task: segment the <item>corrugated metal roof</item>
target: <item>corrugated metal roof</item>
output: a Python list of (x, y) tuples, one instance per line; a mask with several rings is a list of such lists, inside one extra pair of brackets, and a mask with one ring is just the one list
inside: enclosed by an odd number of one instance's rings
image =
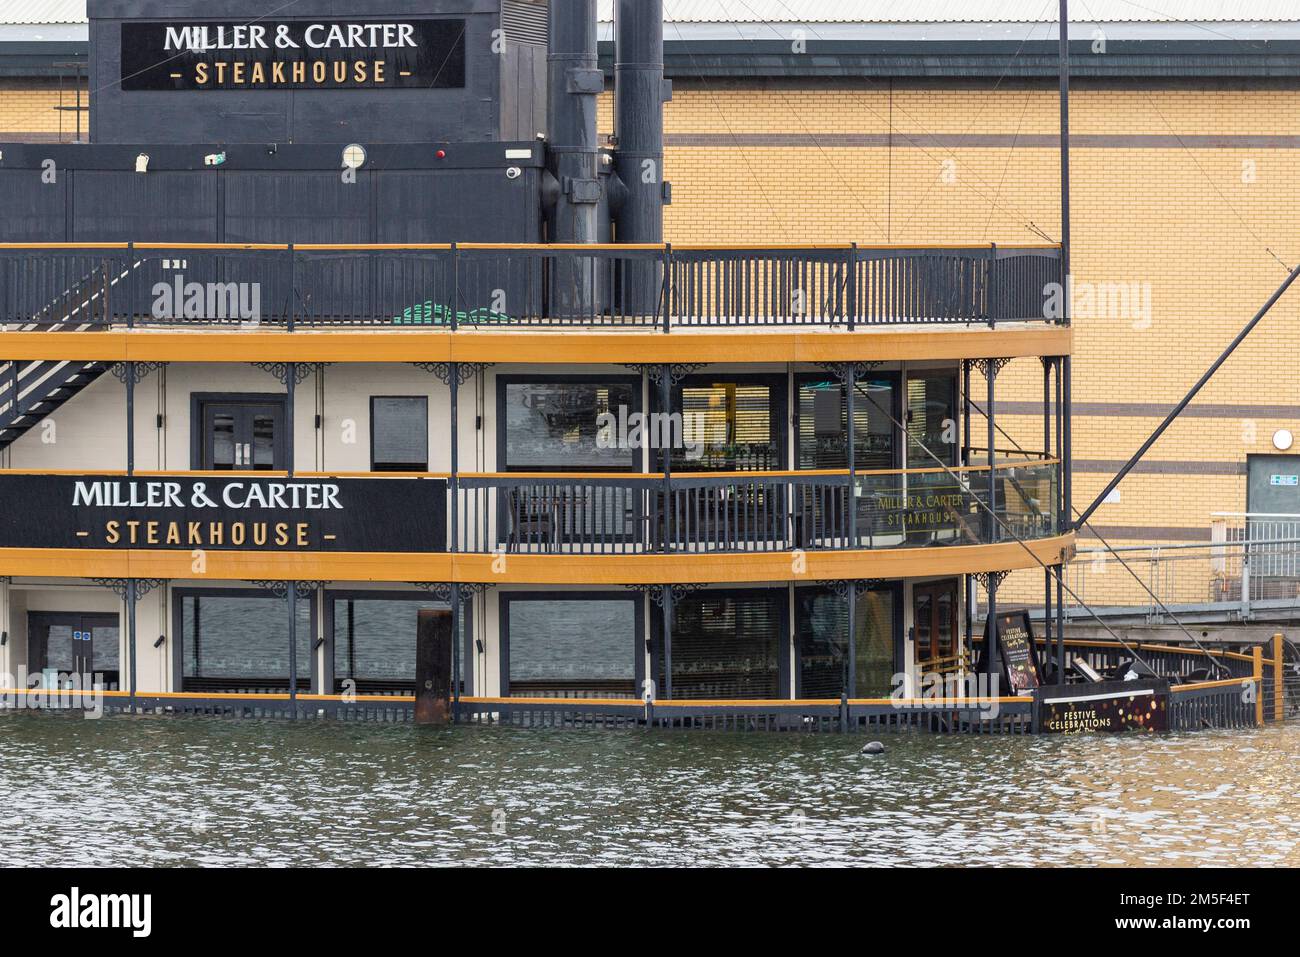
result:
[[(665, 0), (665, 20), (681, 23), (1008, 23), (1056, 22), (1058, 6), (1056, 0), (862, 0)], [(1162, 22), (1291, 22), (1300, 20), (1300, 4), (1295, 0), (1070, 0), (1070, 20), (1079, 23)], [(601, 0), (599, 5), (601, 20), (611, 20), (613, 0)]]
[(79, 24), (87, 22), (86, 7), (86, 0), (0, 0), (0, 23), (15, 24)]
[[(681, 23), (1007, 23), (1055, 22), (1057, 7), (1055, 0), (838, 0), (665, 0), (666, 20)], [(1294, 22), (1300, 20), (1300, 4), (1295, 0), (1071, 0), (1071, 21), (1083, 23), (1238, 22)], [(74, 24), (86, 22), (86, 0), (0, 0), (0, 24)], [(613, 0), (600, 0), (599, 10), (602, 21), (611, 20)]]

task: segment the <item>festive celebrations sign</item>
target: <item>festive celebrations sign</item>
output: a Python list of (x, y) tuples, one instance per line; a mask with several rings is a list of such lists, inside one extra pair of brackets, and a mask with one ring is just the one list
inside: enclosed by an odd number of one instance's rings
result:
[(984, 661), (989, 645), (990, 626), (995, 630), (1003, 676), (1007, 682), (1011, 694), (1027, 693), (1040, 686), (1042, 679), (1029, 613), (1025, 608), (999, 613), (994, 621), (986, 619), (981, 663), (977, 665), (977, 672), (983, 673), (986, 669)]
[(1153, 732), (1166, 730), (1169, 687), (1168, 681), (1157, 679), (1098, 682), (1040, 689), (1035, 695), (1040, 730), (1051, 733), (1120, 732), (1128, 731)]
[(446, 481), (434, 479), (323, 479), (174, 477), (138, 479), (56, 475), (0, 475), (0, 501), (7, 503), (0, 515), (0, 548), (101, 548), (301, 551), (441, 552), (446, 550)]
[(465, 86), (465, 19), (417, 19), (402, 21), (358, 19), (321, 21), (287, 21), (261, 20), (251, 23), (124, 23), (121, 27), (121, 88), (125, 91), (164, 90), (244, 90), (416, 88), (460, 88)]

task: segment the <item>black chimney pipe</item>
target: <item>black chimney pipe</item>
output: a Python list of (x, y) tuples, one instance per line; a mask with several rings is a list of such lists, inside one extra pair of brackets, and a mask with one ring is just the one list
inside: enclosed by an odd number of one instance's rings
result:
[(663, 239), (663, 207), (667, 198), (667, 187), (663, 178), (663, 103), (670, 99), (670, 88), (664, 82), (663, 47), (663, 0), (615, 0), (615, 123), (617, 146), (615, 171), (628, 193), (616, 216), (617, 241), (621, 243), (661, 243)]
[(603, 90), (603, 77), (598, 65), (596, 0), (549, 0), (548, 71), (548, 149), (551, 171), (559, 186), (553, 215), (551, 241), (563, 243), (596, 243), (600, 192), (598, 172), (600, 157), (597, 141), (597, 97)]

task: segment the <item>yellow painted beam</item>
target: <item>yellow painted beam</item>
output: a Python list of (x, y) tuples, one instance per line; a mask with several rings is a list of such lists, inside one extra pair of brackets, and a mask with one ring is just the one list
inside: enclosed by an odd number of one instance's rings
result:
[(596, 329), (550, 332), (523, 329), (425, 330), (407, 328), (284, 332), (264, 329), (113, 330), (97, 332), (0, 332), (0, 356), (19, 360), (66, 359), (93, 361), (214, 362), (284, 361), (307, 362), (511, 362), (535, 364), (586, 363), (719, 363), (952, 360), (967, 358), (1003, 358), (1071, 355), (1072, 329), (1038, 324), (1015, 328), (959, 327), (938, 329), (917, 327), (846, 331), (772, 330), (748, 328), (701, 332), (679, 330), (667, 335), (651, 331), (608, 332)]
[(1075, 544), (1073, 533), (1027, 543), (839, 551), (650, 554), (644, 555), (572, 555), (314, 552), (206, 551), (199, 560), (186, 550), (112, 549), (0, 549), (0, 575), (46, 578), (153, 578), (192, 581), (267, 580), (321, 580), (335, 582), (455, 581), (506, 584), (603, 585), (683, 583), (746, 583), (875, 578), (897, 579), (927, 575), (948, 575), (1037, 567), (1039, 561), (1052, 565), (1072, 556)]

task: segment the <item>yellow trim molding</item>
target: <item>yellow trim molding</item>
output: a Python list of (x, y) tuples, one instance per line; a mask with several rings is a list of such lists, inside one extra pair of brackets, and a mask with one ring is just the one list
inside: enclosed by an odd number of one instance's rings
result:
[(0, 549), (0, 575), (42, 578), (148, 578), (193, 581), (270, 580), (322, 580), (334, 582), (452, 581), (495, 584), (610, 585), (685, 583), (746, 583), (955, 575), (1057, 564), (1074, 556), (1075, 536), (1071, 533), (1025, 543), (832, 551), (650, 554), (646, 555), (405, 553), (207, 551), (198, 559), (185, 550), (109, 549)]
[(203, 329), (120, 329), (98, 332), (0, 332), (0, 356), (20, 360), (57, 359), (109, 362), (132, 361), (208, 363), (264, 361), (325, 362), (514, 362), (535, 364), (827, 362), (832, 361), (900, 361), (1057, 356), (1072, 354), (1072, 328), (1038, 323), (1011, 327), (964, 326), (937, 330), (929, 327), (846, 330), (771, 330), (740, 327), (729, 330), (694, 331), (679, 329), (668, 335), (655, 331), (612, 332), (590, 329), (556, 332), (525, 330), (421, 330), (408, 328), (285, 332), (270, 330)]

